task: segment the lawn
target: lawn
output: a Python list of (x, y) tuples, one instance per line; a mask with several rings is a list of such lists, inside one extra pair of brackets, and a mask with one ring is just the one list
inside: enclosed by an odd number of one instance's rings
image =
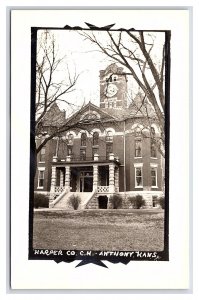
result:
[(33, 235), (33, 248), (38, 249), (60, 249), (64, 250), (68, 249), (73, 250), (102, 250), (135, 251), (163, 251), (164, 233), (164, 211), (160, 209), (146, 210), (148, 209), (132, 210), (123, 209), (125, 210), (94, 210), (72, 211), (64, 211), (48, 210), (44, 211), (36, 210), (34, 214)]

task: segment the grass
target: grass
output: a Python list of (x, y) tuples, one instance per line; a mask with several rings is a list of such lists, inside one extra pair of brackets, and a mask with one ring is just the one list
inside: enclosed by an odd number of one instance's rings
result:
[(164, 211), (155, 209), (151, 210), (144, 209), (142, 210), (120, 210), (94, 210), (72, 211), (48, 211), (35, 211), (34, 217), (33, 248), (38, 249), (42, 248), (44, 249), (97, 250), (140, 251), (163, 251), (164, 229)]

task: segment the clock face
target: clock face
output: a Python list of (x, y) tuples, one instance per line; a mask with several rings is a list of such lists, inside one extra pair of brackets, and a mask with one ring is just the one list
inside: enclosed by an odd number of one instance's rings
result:
[(106, 86), (104, 91), (106, 96), (108, 97), (112, 97), (117, 93), (118, 89), (116, 85), (111, 83), (110, 84), (106, 84), (108, 85)]

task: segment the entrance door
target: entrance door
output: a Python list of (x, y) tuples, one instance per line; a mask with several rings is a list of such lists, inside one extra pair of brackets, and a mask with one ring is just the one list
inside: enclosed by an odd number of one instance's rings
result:
[(93, 188), (93, 179), (92, 172), (82, 171), (80, 177), (80, 192), (92, 192)]
[(92, 192), (93, 188), (93, 177), (84, 177), (84, 192)]
[(108, 197), (106, 196), (99, 196), (98, 199), (99, 209), (107, 209)]

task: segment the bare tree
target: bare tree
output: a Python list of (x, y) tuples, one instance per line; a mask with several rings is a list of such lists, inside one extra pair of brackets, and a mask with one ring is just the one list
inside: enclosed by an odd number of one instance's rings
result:
[[(53, 138), (60, 135), (61, 133), (70, 129), (77, 125), (66, 121), (64, 113), (56, 119), (55, 116), (49, 121), (48, 115), (49, 109), (52, 108), (55, 103), (65, 103), (67, 107), (73, 110), (77, 109), (77, 107), (67, 99), (68, 94), (74, 91), (79, 75), (77, 75), (75, 70), (71, 71), (68, 66), (67, 61), (65, 56), (61, 57), (59, 55), (59, 50), (54, 35), (47, 30), (45, 30), (38, 40), (36, 70), (36, 100), (35, 109), (36, 113), (35, 128), (35, 136), (42, 138), (42, 142), (36, 149), (36, 154), (40, 153), (39, 152), (46, 143)], [(60, 78), (59, 72), (65, 70), (65, 78)], [(63, 77), (63, 72), (61, 72), (61, 73)]]
[[(159, 130), (158, 121), (156, 115), (154, 115), (154, 111), (152, 110), (151, 109), (151, 105), (148, 103), (146, 95), (141, 95), (143, 94), (139, 93), (140, 100), (137, 104), (135, 101), (133, 103), (135, 108), (135, 112), (131, 114), (131, 118), (134, 120), (134, 123), (138, 125), (138, 129), (140, 128), (138, 123), (137, 123), (137, 119), (136, 117), (138, 113), (142, 115), (141, 127), (139, 135), (140, 134), (143, 138), (150, 139), (151, 141), (151, 147), (155, 147), (164, 158), (165, 156), (165, 152), (164, 145), (163, 140), (164, 142), (164, 137), (162, 136), (162, 132), (155, 132), (154, 124), (157, 125), (157, 126)], [(136, 136), (137, 135), (137, 131), (135, 129), (132, 133)]]
[[(72, 75), (67, 63), (66, 57), (60, 57), (56, 41), (54, 35), (47, 30), (45, 30), (41, 35), (38, 41), (38, 46), (36, 68), (36, 105), (35, 136), (40, 138), (41, 142), (35, 147), (35, 154), (37, 155), (46, 144), (47, 142), (56, 137), (60, 141), (61, 139), (63, 143), (67, 144), (67, 140), (63, 139), (63, 137), (67, 131), (74, 129), (79, 130), (86, 130), (89, 134), (91, 132), (93, 124), (97, 122), (99, 128), (104, 129), (104, 123), (108, 121), (110, 116), (108, 115), (97, 120), (87, 119), (79, 119), (84, 105), (80, 106), (68, 101), (68, 94), (74, 91), (79, 75), (74, 71)], [(57, 103), (60, 102), (65, 103), (67, 110), (71, 112), (71, 117), (67, 114), (66, 118), (65, 113), (59, 110)], [(66, 79), (60, 78), (59, 71), (66, 68)], [(63, 72), (61, 72), (61, 76), (63, 76)], [(111, 119), (112, 123), (115, 119)]]
[[(157, 146), (163, 156), (164, 156), (165, 134), (164, 128), (165, 120), (165, 95), (164, 91), (165, 73), (165, 41), (160, 49), (160, 44), (156, 44), (156, 37), (150, 33), (141, 31), (137, 32), (125, 30), (123, 31), (106, 31), (102, 32), (92, 31), (82, 31), (79, 33), (92, 43), (96, 45), (100, 52), (104, 53), (108, 57), (114, 62), (118, 63), (125, 68), (124, 74), (128, 76), (128, 75), (133, 77), (137, 84), (141, 88), (143, 95), (143, 104), (146, 97), (155, 111), (156, 121), (160, 129), (160, 135)], [(155, 55), (158, 51), (158, 56)]]

